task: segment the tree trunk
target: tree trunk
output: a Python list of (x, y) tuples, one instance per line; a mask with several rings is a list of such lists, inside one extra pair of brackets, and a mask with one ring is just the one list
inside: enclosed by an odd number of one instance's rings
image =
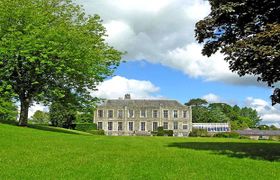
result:
[(27, 126), (28, 118), (28, 113), (30, 102), (31, 101), (27, 98), (20, 98), (21, 106), (20, 111), (19, 126)]

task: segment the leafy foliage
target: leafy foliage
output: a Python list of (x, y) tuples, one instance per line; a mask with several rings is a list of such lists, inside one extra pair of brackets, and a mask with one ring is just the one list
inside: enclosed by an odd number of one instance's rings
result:
[(33, 123), (40, 124), (48, 124), (50, 120), (49, 115), (49, 113), (48, 112), (44, 112), (39, 110), (37, 110), (31, 118), (31, 120)]
[(64, 96), (69, 93), (73, 95), (78, 102), (84, 103), (93, 101), (88, 90), (95, 90), (97, 84), (112, 74), (115, 68), (119, 65), (122, 53), (109, 46), (104, 39), (106, 32), (98, 15), (90, 16), (85, 16), (84, 10), (70, 0), (0, 0), (0, 69), (1, 67), (0, 76), (1, 85), (9, 88), (14, 92), (21, 103), (20, 121), (20, 125), (24, 126), (27, 124), (28, 110), (29, 106), (34, 102), (42, 102), (46, 103), (54, 101)]
[(18, 113), (17, 110), (17, 108), (14, 103), (10, 100), (6, 98), (0, 97), (0, 120), (14, 120), (15, 122)]
[(75, 130), (77, 130), (87, 132), (91, 130), (97, 130), (97, 125), (93, 123), (76, 123), (75, 126)]
[[(205, 103), (195, 106), (192, 107), (192, 121), (195, 123), (217, 123), (230, 122), (231, 126), (231, 129), (235, 130), (236, 129), (244, 129), (250, 127), (257, 127), (259, 123), (261, 120), (257, 113), (257, 111), (247, 107), (240, 108), (240, 107), (236, 105), (234, 106), (233, 107), (225, 103), (213, 103), (209, 104), (206, 102), (207, 106), (206, 107)], [(189, 102), (193, 102), (192, 98), (188, 103), (184, 103), (187, 104), (192, 104)]]
[(71, 104), (64, 104), (57, 102), (55, 102), (51, 104), (50, 109), (49, 116), (50, 114), (50, 121), (52, 126), (68, 128), (72, 128), (73, 123), (74, 124), (76, 117), (76, 111)]
[[(211, 7), (211, 11), (209, 15), (196, 23), (196, 38), (199, 43), (204, 43), (204, 47), (201, 54), (209, 56), (219, 51), (225, 55), (225, 60), (229, 62), (231, 70), (236, 72), (241, 76), (248, 74), (257, 75), (259, 81), (266, 82), (268, 86), (271, 86), (280, 80), (279, 62), (280, 54), (280, 18), (279, 14), (280, 8), (280, 1), (262, 0), (226, 0), (209, 0)], [(274, 94), (271, 96), (273, 104), (280, 103), (280, 93), (279, 89), (275, 89)]]

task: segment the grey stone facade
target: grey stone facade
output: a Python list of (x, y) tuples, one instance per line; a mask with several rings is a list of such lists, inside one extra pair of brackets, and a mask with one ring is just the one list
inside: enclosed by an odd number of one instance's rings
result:
[(94, 118), (93, 122), (97, 124), (99, 129), (103, 129), (106, 135), (151, 135), (151, 132), (156, 130), (158, 126), (164, 127), (164, 129), (173, 130), (175, 136), (188, 136), (188, 135), (192, 128), (192, 118), (191, 107), (185, 106), (174, 100), (151, 100), (135, 99), (131, 99), (129, 94), (127, 94), (124, 99), (114, 99), (106, 100), (99, 106), (97, 108), (94, 114)]

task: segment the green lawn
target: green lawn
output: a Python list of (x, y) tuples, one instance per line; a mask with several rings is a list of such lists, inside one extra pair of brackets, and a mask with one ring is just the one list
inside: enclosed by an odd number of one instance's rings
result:
[(0, 124), (0, 179), (114, 179), (220, 179), (251, 179), (255, 180), (260, 179), (280, 179), (280, 142), (211, 138), (186, 138), (164, 137), (120, 137), (94, 136), (86, 134), (70, 134), (66, 131), (52, 132), (52, 129), (43, 129), (25, 128), (8, 125)]

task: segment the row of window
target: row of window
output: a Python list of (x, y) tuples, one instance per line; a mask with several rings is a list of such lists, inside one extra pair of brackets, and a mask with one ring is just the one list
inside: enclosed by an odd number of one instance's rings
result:
[[(147, 118), (147, 110), (140, 110), (140, 117), (143, 118)], [(128, 117), (130, 118), (134, 118), (135, 116), (135, 111), (130, 109), (129, 111), (128, 109)], [(152, 110), (152, 117), (154, 118), (158, 118), (159, 116), (159, 110)], [(112, 110), (107, 110), (107, 117), (110, 118), (114, 118), (114, 111)], [(124, 116), (123, 110), (118, 110), (117, 113), (117, 118), (123, 118)], [(98, 110), (97, 116), (100, 118), (103, 118), (104, 116), (104, 110)], [(168, 118), (169, 116), (169, 110), (163, 110), (163, 118)], [(173, 118), (178, 118), (179, 116), (179, 111), (177, 110), (173, 110)], [(188, 111), (183, 111), (183, 118), (188, 118)]]
[(225, 132), (229, 131), (229, 128), (227, 127), (207, 127), (199, 126), (198, 129), (205, 129), (209, 132)]
[[(128, 131), (132, 131), (136, 130), (134, 128), (134, 122), (128, 122)], [(146, 131), (146, 122), (140, 122), (140, 126), (139, 130), (142, 131)], [(156, 131), (158, 128), (158, 122), (154, 122), (153, 121), (152, 126), (153, 131)], [(123, 129), (123, 122), (118, 122), (118, 131), (122, 131)], [(107, 125), (108, 130), (113, 130), (113, 122), (108, 122), (108, 127)], [(97, 128), (99, 129), (103, 129), (103, 122), (98, 122), (97, 124)], [(173, 129), (176, 130), (178, 129), (178, 122), (173, 122)], [(163, 129), (168, 129), (168, 122), (164, 122), (163, 125)], [(183, 125), (183, 129), (188, 129), (188, 125)]]

